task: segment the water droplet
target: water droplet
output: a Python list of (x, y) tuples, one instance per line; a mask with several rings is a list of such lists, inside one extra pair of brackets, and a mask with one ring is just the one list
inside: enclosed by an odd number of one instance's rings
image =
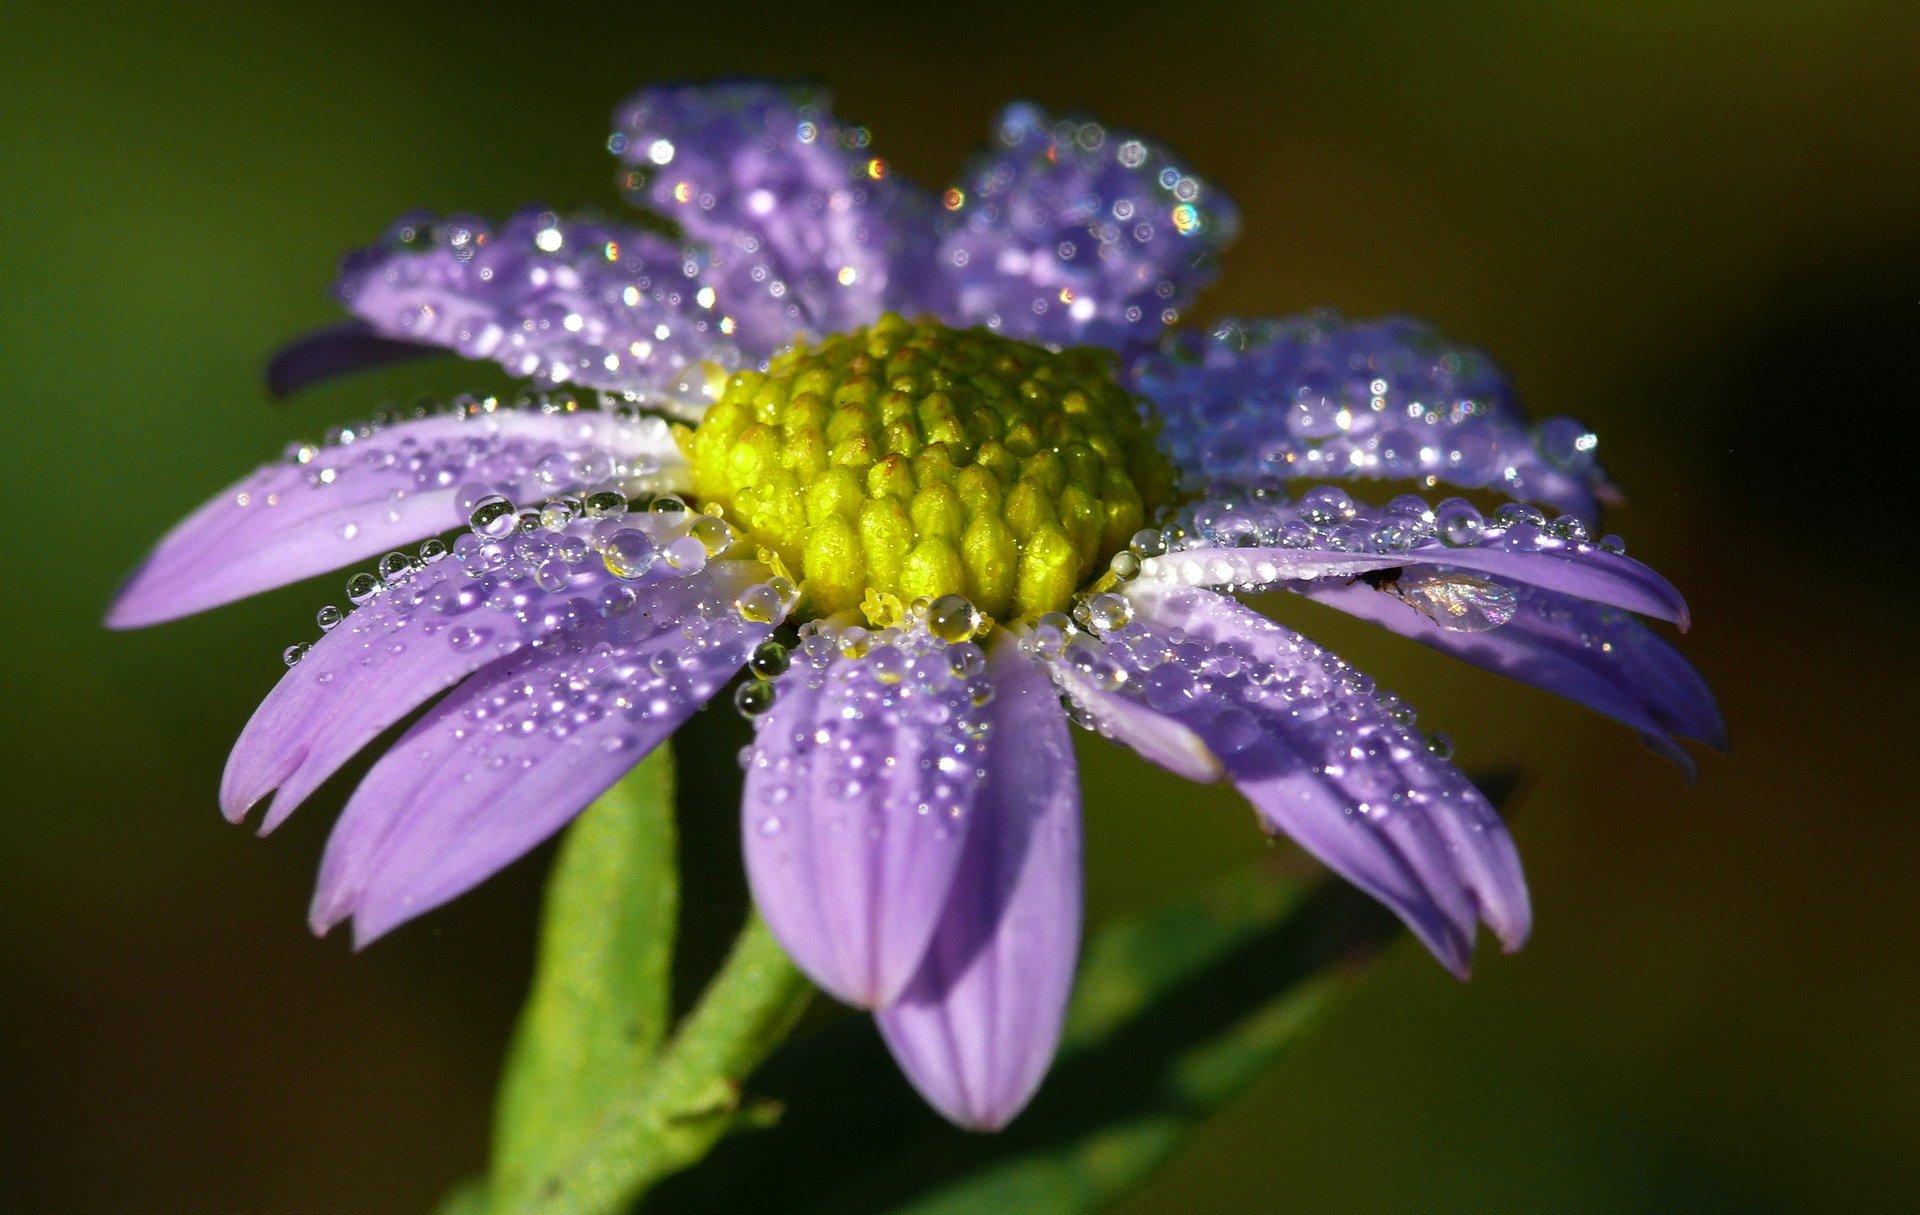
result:
[(743, 682), (736, 689), (733, 700), (737, 710), (745, 717), (751, 719), (762, 715), (772, 708), (775, 698), (774, 684), (765, 680), (755, 679)]
[(469, 524), (474, 532), (487, 537), (498, 539), (512, 534), (519, 522), (515, 506), (511, 501), (499, 494), (487, 494), (476, 503), (469, 514)]

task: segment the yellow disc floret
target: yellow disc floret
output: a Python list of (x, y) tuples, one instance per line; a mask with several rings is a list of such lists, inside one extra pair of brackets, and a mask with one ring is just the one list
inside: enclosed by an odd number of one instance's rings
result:
[(1003, 622), (1061, 610), (1171, 495), (1173, 470), (1154, 446), (1142, 405), (1116, 382), (1111, 355), (1090, 348), (1054, 352), (977, 329), (961, 330), (888, 314), (872, 325), (775, 356), (767, 370), (734, 374), (696, 429), (682, 435), (698, 498), (725, 507), (730, 519), (800, 579), (810, 608), (818, 614), (958, 594)]

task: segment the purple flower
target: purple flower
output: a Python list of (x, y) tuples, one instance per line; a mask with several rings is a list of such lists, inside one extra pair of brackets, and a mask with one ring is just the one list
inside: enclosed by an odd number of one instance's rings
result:
[[(1080, 801), (1068, 723), (1092, 728), (1186, 778), (1238, 787), (1261, 819), (1395, 911), (1446, 967), (1464, 978), (1481, 922), (1510, 950), (1529, 934), (1529, 899), (1511, 839), (1486, 801), (1400, 701), (1312, 642), (1240, 605), (1230, 593), (1285, 590), (1315, 599), (1617, 718), (1690, 773), (1679, 737), (1722, 744), (1722, 719), (1700, 678), (1640, 617), (1686, 625), (1685, 604), (1664, 579), (1590, 531), (1607, 487), (1586, 429), (1564, 418), (1533, 424), (1492, 362), (1409, 319), (1351, 322), (1329, 314), (1170, 333), (1238, 225), (1228, 200), (1151, 141), (1016, 105), (1000, 121), (997, 144), (939, 197), (903, 181), (815, 94), (732, 85), (644, 91), (618, 111), (612, 140), (626, 195), (656, 218), (630, 226), (530, 210), (504, 223), (412, 216), (346, 263), (337, 291), (357, 320), (291, 346), (275, 364), (279, 389), (439, 346), (494, 361), (552, 391), (513, 404), (484, 399), (342, 429), (251, 474), (177, 526), (123, 589), (108, 619), (119, 628), (167, 620), (379, 554), (255, 714), (231, 755), (220, 801), (236, 822), (264, 799), (270, 830), (363, 746), (439, 696), (361, 782), (331, 837), (311, 915), (317, 931), (350, 919), (362, 944), (473, 886), (563, 826), (745, 668), (734, 699), (754, 721), (741, 823), (756, 904), (797, 964), (833, 996), (873, 1011), (892, 1053), (931, 1105), (962, 1126), (998, 1128), (1027, 1103), (1057, 1047), (1079, 943)], [(1416, 481), (1437, 492), (1368, 505), (1332, 482)], [(1510, 500), (1486, 514), (1444, 485)]]

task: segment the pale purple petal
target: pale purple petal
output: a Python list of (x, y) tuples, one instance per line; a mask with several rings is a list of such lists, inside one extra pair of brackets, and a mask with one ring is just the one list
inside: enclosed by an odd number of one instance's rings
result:
[(1279, 320), (1221, 322), (1210, 333), (1180, 332), (1131, 368), (1133, 387), (1154, 402), (1166, 450), (1195, 483), (1309, 479), (1433, 479), (1465, 488), (1485, 488), (1592, 519), (1597, 498), (1613, 493), (1595, 459), (1595, 437), (1568, 417), (1531, 422), (1500, 368), (1480, 350), (1451, 342), (1422, 322), (1402, 316), (1355, 322), (1324, 312)]
[(835, 120), (823, 91), (752, 83), (646, 89), (617, 110), (610, 146), (630, 167), (623, 183), (632, 201), (675, 220), (693, 238), (707, 243), (731, 299), (759, 293), (741, 331), (742, 348), (761, 357), (803, 329), (822, 335), (868, 324), (885, 308), (912, 313), (941, 307), (944, 285), (933, 271), (935, 239), (932, 201), (895, 175), (870, 149), (867, 130)]
[(1411, 711), (1375, 690), (1370, 680), (1310, 642), (1222, 596), (1202, 590), (1136, 582), (1128, 591), (1142, 617), (1103, 635), (1076, 637), (1055, 663), (1104, 688), (1102, 695), (1125, 699), (1180, 722), (1205, 742), (1272, 832), (1288, 835), (1334, 870), (1393, 909), (1448, 968), (1464, 976), (1470, 960), (1475, 922), (1483, 919), (1509, 950), (1523, 943), (1530, 925), (1529, 903), (1511, 840), (1483, 796), (1411, 728)]
[(1184, 723), (1128, 697), (1115, 694), (1100, 683), (1098, 673), (1083, 672), (1069, 664), (1056, 664), (1052, 675), (1063, 693), (1079, 708), (1089, 727), (1128, 746), (1150, 762), (1196, 783), (1214, 783), (1226, 778), (1226, 771), (1203, 739)]
[(442, 353), (440, 347), (395, 339), (381, 335), (364, 321), (354, 320), (310, 333), (283, 346), (269, 360), (265, 377), (270, 396), (286, 398), (314, 384), (352, 372)]
[(1149, 140), (1078, 118), (1057, 119), (1024, 102), (1008, 107), (1000, 117), (993, 148), (971, 166), (947, 201), (954, 208), (941, 249), (941, 266), (957, 287), (959, 322), (985, 325), (1009, 336), (1052, 345), (1091, 344), (1125, 348), (1152, 341), (1214, 276), (1219, 253), (1237, 234), (1237, 211), (1222, 192), (1190, 172), (1164, 148)]
[(764, 570), (751, 563), (721, 562), (695, 576), (648, 583), (633, 610), (607, 616), (582, 614), (581, 624), (493, 663), (466, 680), (424, 716), (373, 768), (354, 794), (329, 840), (311, 913), (312, 926), (321, 933), (351, 915), (359, 946), (463, 892), (538, 845), (606, 790), (727, 682), (773, 626), (744, 620), (733, 605), (733, 597)]
[(1640, 731), (1647, 745), (1693, 777), (1695, 762), (1673, 739), (1687, 737), (1724, 748), (1725, 724), (1708, 687), (1684, 657), (1632, 616), (1561, 595), (1516, 586), (1513, 617), (1492, 630), (1467, 632), (1445, 628), (1401, 599), (1361, 582), (1321, 581), (1294, 586), (1299, 593), (1375, 623), (1455, 657), (1582, 704)]
[(1355, 502), (1338, 487), (1322, 486), (1294, 501), (1257, 497), (1215, 499), (1184, 507), (1167, 531), (1169, 552), (1143, 562), (1144, 577), (1252, 591), (1299, 581), (1346, 578), (1425, 566), (1472, 572), (1688, 626), (1685, 601), (1667, 580), (1639, 561), (1588, 540), (1584, 527), (1571, 518), (1549, 521), (1529, 507), (1510, 505), (1485, 518), (1463, 499), (1450, 499), (1435, 508), (1409, 494), (1381, 508)]
[(854, 660), (826, 646), (779, 678), (774, 705), (759, 719), (747, 769), (742, 816), (745, 859), (755, 903), (792, 959), (821, 987), (847, 1003), (878, 1008), (896, 999), (916, 971), (937, 925), (979, 805), (987, 725), (973, 681), (953, 672), (951, 649), (919, 632)]
[(171, 531), (123, 586), (107, 618), (111, 628), (137, 627), (183, 616), (371, 557), (461, 526), (476, 494), (495, 492), (519, 502), (612, 481), (632, 490), (665, 483), (684, 463), (664, 421), (550, 401), (539, 407), (506, 407), (489, 400), (429, 416), (339, 429), (322, 445), (298, 445), (205, 504)]
[(1002, 638), (989, 661), (996, 694), (989, 708), (988, 774), (949, 900), (918, 973), (899, 1000), (876, 1014), (878, 1026), (894, 1057), (917, 1090), (950, 1121), (978, 1130), (998, 1130), (1025, 1106), (1048, 1069), (1058, 1047), (1078, 952), (1082, 904), (1080, 799), (1073, 751), (1065, 716), (1046, 677), (1013, 641)]
[(663, 515), (637, 513), (606, 519), (580, 517), (558, 529), (515, 533), (499, 541), (462, 540), (459, 555), (423, 565), (408, 563), (372, 585), (370, 597), (327, 630), (282, 678), (248, 722), (229, 759), (221, 789), (222, 811), (236, 823), (269, 792), (275, 795), (260, 827), (263, 834), (275, 828), (324, 781), (371, 740), (441, 691), (527, 645), (583, 629), (591, 621), (647, 608), (662, 592), (650, 583), (673, 581), (677, 572), (657, 561), (636, 579), (616, 577), (608, 568), (602, 549), (626, 527), (640, 532), (655, 549), (669, 540)]
[(649, 401), (688, 403), (705, 401), (705, 363), (736, 367), (741, 359), (719, 275), (703, 252), (641, 229), (569, 218), (531, 207), (497, 227), (471, 216), (408, 215), (391, 227), (382, 242), (346, 257), (335, 291), (346, 306), (386, 338), (447, 348), (469, 358), (488, 359), (543, 385), (576, 384), (635, 395)]

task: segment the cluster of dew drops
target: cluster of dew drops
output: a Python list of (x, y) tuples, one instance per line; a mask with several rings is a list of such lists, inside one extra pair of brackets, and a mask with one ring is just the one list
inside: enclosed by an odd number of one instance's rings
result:
[[(488, 484), (552, 488), (568, 485), (617, 483), (644, 488), (657, 482), (660, 469), (647, 457), (624, 458), (618, 452), (655, 450), (663, 445), (666, 423), (630, 401), (585, 402), (572, 392), (535, 392), (509, 401), (463, 394), (446, 401), (423, 401), (410, 409), (384, 408), (366, 421), (332, 428), (319, 442), (299, 441), (287, 445), (281, 466), (268, 465), (258, 474), (259, 486), (242, 486), (234, 500), (237, 506), (275, 505), (281, 497), (268, 491), (286, 469), (296, 470), (309, 489), (323, 490), (359, 475), (375, 475), (387, 484), (386, 523), (398, 523), (400, 502), (413, 495)], [(516, 433), (510, 424), (525, 414), (576, 419), (579, 432), (564, 438)], [(473, 424), (426, 439), (397, 429), (405, 423), (439, 419)], [(363, 531), (360, 523), (348, 518), (338, 525), (340, 539), (351, 541)]]
[(932, 599), (916, 599), (903, 610), (899, 623), (876, 629), (840, 620), (809, 620), (798, 627), (796, 645), (790, 648), (777, 641), (766, 641), (753, 652), (746, 667), (753, 678), (736, 689), (735, 706), (748, 719), (759, 718), (772, 708), (780, 680), (797, 677), (818, 688), (831, 668), (841, 661), (858, 662), (865, 675), (881, 688), (897, 689), (901, 695), (944, 692), (956, 680), (968, 703), (983, 709), (994, 697), (984, 652), (975, 640), (990, 626), (985, 616), (964, 596), (951, 594)]
[[(1068, 613), (1047, 613), (1021, 640), (1023, 648), (1053, 672), (1069, 719), (1077, 726), (1110, 737), (1108, 721), (1085, 701), (1082, 689), (1124, 697), (1201, 730), (1209, 749), (1225, 760), (1273, 740), (1298, 751), (1311, 738), (1305, 758), (1315, 774), (1372, 795), (1350, 804), (1352, 813), (1381, 813), (1388, 804), (1429, 796), (1407, 773), (1419, 768), (1409, 760), (1451, 758), (1454, 744), (1444, 733), (1419, 734), (1414, 709), (1340, 657), (1276, 624), (1263, 625), (1269, 634), (1260, 650), (1232, 638), (1210, 639), (1176, 626), (1149, 626), (1135, 619), (1135, 605), (1121, 590), (1109, 588), (1079, 596)], [(1163, 534), (1147, 528), (1112, 562), (1116, 585), (1139, 575), (1143, 560), (1165, 550)], [(1174, 593), (1212, 595), (1213, 591), (1188, 589)]]
[(826, 791), (837, 800), (852, 802), (875, 780), (906, 780), (914, 793), (916, 814), (928, 818), (935, 837), (946, 838), (987, 770), (988, 707), (996, 695), (984, 652), (976, 640), (988, 622), (964, 596), (948, 595), (909, 604), (897, 623), (874, 629), (844, 621), (808, 621), (799, 627), (797, 644), (789, 650), (774, 642), (762, 643), (747, 664), (755, 677), (739, 686), (734, 702), (743, 715), (763, 725), (776, 699), (804, 689), (823, 698), (820, 712), (792, 725), (790, 739), (761, 729), (739, 756), (743, 768), (763, 782), (756, 830), (771, 836), (782, 830), (781, 804), (793, 797), (807, 779), (810, 751), (833, 755)]
[[(1290, 565), (1285, 575), (1277, 562), (1257, 562), (1245, 567), (1204, 556), (1213, 549), (1277, 549), (1391, 556), (1434, 547), (1457, 549), (1491, 547), (1520, 552), (1551, 551), (1572, 557), (1596, 551), (1624, 555), (1625, 541), (1612, 533), (1593, 541), (1585, 522), (1571, 513), (1550, 517), (1532, 504), (1505, 502), (1487, 514), (1465, 498), (1451, 497), (1433, 505), (1417, 494), (1402, 494), (1381, 507), (1358, 503), (1339, 486), (1321, 485), (1290, 499), (1278, 482), (1264, 481), (1234, 495), (1211, 498), (1178, 508), (1160, 528), (1140, 532), (1117, 563), (1157, 559), (1154, 574), (1179, 581), (1243, 593), (1265, 591), (1304, 575), (1305, 566)], [(1507, 623), (1518, 609), (1518, 592), (1499, 581), (1439, 566), (1400, 571), (1391, 590), (1446, 630), (1467, 632), (1486, 631)]]
[[(560, 597), (599, 582), (593, 609), (602, 618), (630, 612), (640, 601), (634, 583), (657, 577), (694, 578), (735, 547), (739, 537), (722, 516), (695, 510), (676, 494), (655, 495), (638, 516), (623, 489), (609, 484), (521, 508), (497, 487), (476, 483), (460, 487), (455, 496), (469, 523), (450, 545), (438, 537), (425, 540), (414, 553), (390, 552), (371, 570), (352, 574), (345, 587), (349, 608), (327, 605), (315, 616), (322, 633), (330, 633), (352, 619), (353, 610), (380, 600), (401, 617), (423, 606), (436, 615), (455, 616), (482, 602), (532, 631), (534, 644), (544, 632), (569, 624), (573, 605)], [(779, 623), (799, 597), (789, 579), (773, 577), (745, 588), (731, 605), (743, 622), (763, 625)], [(457, 650), (477, 650), (489, 640), (485, 628), (460, 623), (449, 630), (446, 642)], [(310, 650), (310, 643), (288, 646), (283, 660), (292, 667)], [(459, 568), (460, 577), (422, 576), (448, 562)]]

